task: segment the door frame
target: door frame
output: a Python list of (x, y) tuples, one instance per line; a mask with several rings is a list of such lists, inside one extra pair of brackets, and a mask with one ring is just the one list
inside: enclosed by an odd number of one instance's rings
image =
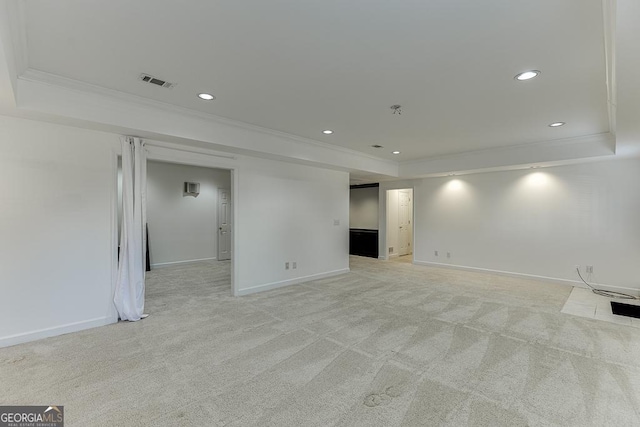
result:
[[(402, 205), (401, 203), (400, 196), (402, 194), (408, 194), (409, 200), (409, 206), (412, 208), (407, 212), (409, 217), (408, 220), (408, 225), (411, 229), (411, 233), (407, 236), (408, 240), (407, 245), (407, 252), (413, 253), (413, 226), (414, 228), (413, 219), (413, 189), (405, 188), (406, 189), (386, 190), (389, 191), (398, 191), (398, 224), (400, 224), (401, 214), (400, 210)], [(402, 248), (401, 242), (402, 242), (401, 232), (399, 230), (398, 237), (398, 245), (399, 253)], [(404, 256), (409, 255), (409, 253), (403, 254), (399, 254), (399, 256)]]
[[(143, 139), (145, 144), (146, 152), (148, 161), (157, 161), (169, 163), (228, 170), (230, 171), (230, 190), (232, 203), (231, 208), (231, 216), (232, 220), (231, 229), (231, 294), (238, 297), (239, 271), (238, 255), (236, 250), (238, 235), (238, 203), (239, 199), (238, 185), (240, 174), (237, 157), (231, 153), (227, 153), (159, 141)], [(114, 188), (112, 196), (112, 266), (115, 270), (113, 277), (117, 276), (117, 243), (118, 239), (117, 232), (117, 158), (121, 153), (118, 149), (114, 154), (114, 170), (113, 174)], [(112, 280), (112, 295), (115, 290), (115, 280)]]
[[(231, 196), (231, 189), (226, 188), (217, 188), (217, 204), (216, 208), (217, 212), (217, 218), (216, 231), (218, 235), (217, 238), (217, 242), (218, 242), (216, 250), (217, 256), (217, 261), (226, 260), (231, 260), (231, 240), (229, 240), (229, 249), (228, 258), (223, 259), (221, 249), (221, 243), (223, 232), (222, 227), (222, 214), (223, 210), (221, 206), (221, 201), (223, 192), (227, 192), (227, 200), (228, 210), (227, 223), (232, 221), (233, 203)], [(227, 230), (223, 233), (231, 232), (230, 230)], [(232, 229), (233, 224), (231, 224)]]
[(380, 182), (378, 201), (379, 200), (378, 212), (379, 224), (379, 235), (378, 239), (379, 249), (379, 255), (378, 259), (383, 260), (389, 260), (387, 240), (387, 191), (392, 190), (411, 189), (413, 197), (412, 204), (412, 263), (414, 263), (417, 243), (415, 238), (417, 219), (415, 214), (416, 206), (416, 188), (415, 190), (416, 181), (412, 180), (407, 180), (403, 181)]

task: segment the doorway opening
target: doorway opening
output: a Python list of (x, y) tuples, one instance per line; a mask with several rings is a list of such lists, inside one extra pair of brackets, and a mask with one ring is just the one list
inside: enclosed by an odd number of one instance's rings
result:
[[(232, 171), (228, 169), (169, 162), (165, 160), (149, 160), (147, 162), (146, 222), (147, 228), (147, 243), (146, 306), (151, 314), (166, 305), (172, 305), (176, 299), (214, 296), (226, 296), (233, 294), (232, 233), (233, 228)], [(120, 239), (122, 204), (121, 162), (118, 158), (118, 240)]]
[(388, 259), (392, 261), (412, 263), (413, 257), (413, 188), (397, 189), (387, 190), (386, 211), (386, 245)]

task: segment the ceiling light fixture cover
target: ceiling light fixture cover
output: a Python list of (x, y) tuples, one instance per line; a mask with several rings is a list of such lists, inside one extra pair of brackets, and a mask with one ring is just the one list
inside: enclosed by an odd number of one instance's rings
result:
[(328, 130), (323, 130), (322, 133), (328, 135), (335, 133), (331, 130), (327, 129)]
[(394, 151), (391, 153), (395, 155), (400, 154), (400, 151), (396, 151), (398, 150)]
[(519, 81), (524, 81), (532, 79), (540, 75), (541, 73), (540, 71), (536, 70), (531, 70), (516, 74), (515, 79)]
[(198, 97), (204, 100), (210, 101), (208, 100), (214, 100), (215, 98), (216, 97), (212, 95), (207, 93), (202, 93), (198, 94)]
[(550, 127), (559, 127), (565, 125), (565, 122), (555, 122), (548, 125)]

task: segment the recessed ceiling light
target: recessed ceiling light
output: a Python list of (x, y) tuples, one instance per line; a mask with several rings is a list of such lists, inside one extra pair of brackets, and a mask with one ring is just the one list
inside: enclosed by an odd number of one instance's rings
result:
[(214, 100), (215, 98), (216, 97), (212, 95), (207, 93), (201, 93), (197, 95), (199, 96), (198, 97), (204, 100)]
[(555, 122), (548, 125), (550, 127), (559, 127), (565, 125), (565, 122)]
[(536, 70), (529, 70), (531, 71), (527, 71), (517, 74), (515, 77), (516, 80), (523, 81), (532, 79), (540, 75), (541, 73), (540, 71)]
[(400, 154), (400, 151), (394, 151), (391, 153), (395, 155)]
[(328, 129), (327, 130), (323, 130), (322, 133), (328, 135), (333, 134), (333, 131)]

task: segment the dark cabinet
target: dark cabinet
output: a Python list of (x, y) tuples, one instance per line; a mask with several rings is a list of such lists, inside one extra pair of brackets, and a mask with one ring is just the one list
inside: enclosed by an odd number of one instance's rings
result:
[(358, 229), (350, 229), (350, 237), (349, 252), (351, 255), (355, 255), (378, 258), (378, 230)]

